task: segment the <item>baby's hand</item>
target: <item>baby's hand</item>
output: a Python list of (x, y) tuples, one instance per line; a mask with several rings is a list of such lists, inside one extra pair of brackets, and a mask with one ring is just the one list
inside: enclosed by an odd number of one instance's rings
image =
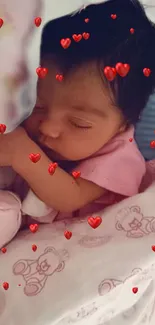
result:
[(17, 127), (13, 132), (6, 134), (0, 134), (0, 166), (11, 166), (12, 168), (13, 163), (16, 158), (17, 152), (18, 154), (18, 160), (19, 158), (19, 154), (21, 150), (22, 147), (22, 151), (27, 142), (29, 138), (26, 132), (22, 127)]

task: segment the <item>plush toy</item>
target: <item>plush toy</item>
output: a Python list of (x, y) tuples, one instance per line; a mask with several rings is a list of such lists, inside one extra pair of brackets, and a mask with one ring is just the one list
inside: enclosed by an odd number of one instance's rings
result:
[[(1, 51), (0, 70), (0, 133), (4, 123), (6, 127), (5, 133), (10, 132), (16, 128), (22, 121), (30, 115), (35, 104), (36, 96), (36, 88), (37, 78), (36, 69), (39, 65), (40, 52), (39, 54), (41, 36), (42, 30), (46, 23), (53, 19), (78, 10), (85, 7), (89, 1), (74, 0), (71, 4), (70, 0), (56, 0), (28, 0), (24, 1), (18, 0), (0, 0), (0, 47)], [(22, 202), (16, 194), (8, 190), (10, 186), (14, 181), (16, 176), (13, 170), (7, 167), (1, 167), (0, 172), (0, 248), (10, 241), (15, 236), (21, 225), (23, 215), (28, 215), (40, 221), (42, 216), (47, 216), (47, 223), (50, 214), (50, 222), (57, 215), (57, 211), (47, 207), (44, 203), (39, 200), (33, 192), (29, 190), (27, 195)]]
[[(3, 123), (6, 127), (6, 133), (11, 131), (23, 121), (31, 112), (35, 103), (35, 85), (32, 91), (32, 89), (28, 71), (27, 58), (27, 45), (30, 38), (35, 31), (34, 17), (39, 16), (41, 11), (41, 5), (39, 0), (27, 0), (21, 5), (21, 0), (0, 0), (0, 47), (1, 51), (0, 70), (0, 107), (1, 105), (0, 116), (1, 131), (2, 133)], [(6, 190), (14, 181), (16, 176), (13, 170), (8, 167), (0, 167), (0, 221), (1, 225), (0, 230), (0, 247), (12, 239), (20, 227), (22, 219), (21, 218), (21, 203), (18, 197), (14, 194)], [(34, 86), (37, 80), (35, 73), (33, 73)]]

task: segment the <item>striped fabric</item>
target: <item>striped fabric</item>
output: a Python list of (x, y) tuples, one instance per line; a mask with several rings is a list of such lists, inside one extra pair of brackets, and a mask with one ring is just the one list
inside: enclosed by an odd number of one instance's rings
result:
[(138, 145), (140, 151), (146, 160), (148, 160), (155, 159), (155, 147), (153, 150), (150, 146), (150, 142), (155, 139), (155, 92), (154, 94), (150, 96), (149, 100), (141, 115), (140, 119), (136, 126), (135, 135), (135, 139)]

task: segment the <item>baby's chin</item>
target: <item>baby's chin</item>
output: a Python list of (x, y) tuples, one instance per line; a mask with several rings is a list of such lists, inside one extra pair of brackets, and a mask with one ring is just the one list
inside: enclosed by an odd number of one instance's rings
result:
[(41, 143), (39, 143), (41, 142), (37, 140), (39, 139), (33, 139), (42, 150), (48, 157), (50, 159), (53, 161), (57, 162), (60, 161), (72, 162), (76, 163), (76, 162), (84, 159), (86, 158), (80, 158), (80, 159), (77, 157), (69, 156), (71, 157), (66, 157), (57, 152)]

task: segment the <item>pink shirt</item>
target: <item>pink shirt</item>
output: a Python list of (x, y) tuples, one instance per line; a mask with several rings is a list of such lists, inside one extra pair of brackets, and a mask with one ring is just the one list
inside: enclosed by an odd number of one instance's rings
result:
[[(146, 171), (146, 166), (145, 161), (139, 150), (133, 138), (134, 136), (134, 128), (130, 127), (127, 131), (114, 137), (112, 140), (91, 157), (83, 161), (77, 166), (76, 171), (81, 171), (81, 178), (85, 179), (94, 183), (107, 190), (106, 194), (104, 195), (94, 202), (75, 212), (70, 215), (69, 214), (59, 213), (58, 219), (75, 216), (85, 216), (101, 210), (106, 207), (110, 205), (120, 201), (125, 197), (129, 197), (135, 195), (139, 192), (139, 188)], [(128, 139), (133, 139), (132, 142)]]
[[(146, 172), (146, 164), (144, 159), (137, 147), (137, 146), (133, 138), (134, 134), (134, 128), (130, 127), (127, 131), (114, 137), (113, 139), (96, 153), (89, 158), (81, 162), (76, 168), (76, 171), (81, 171), (81, 178), (85, 179), (94, 183), (107, 190), (105, 194), (97, 200), (79, 210), (72, 213), (60, 213), (54, 210), (47, 215), (40, 217), (37, 221), (51, 223), (55, 219), (61, 219), (75, 217), (82, 217), (96, 213), (102, 210), (106, 207), (122, 200), (123, 198), (133, 196), (137, 194), (143, 178)], [(19, 183), (16, 181), (15, 187), (19, 186), (21, 199), (25, 197), (24, 182), (19, 176)]]

